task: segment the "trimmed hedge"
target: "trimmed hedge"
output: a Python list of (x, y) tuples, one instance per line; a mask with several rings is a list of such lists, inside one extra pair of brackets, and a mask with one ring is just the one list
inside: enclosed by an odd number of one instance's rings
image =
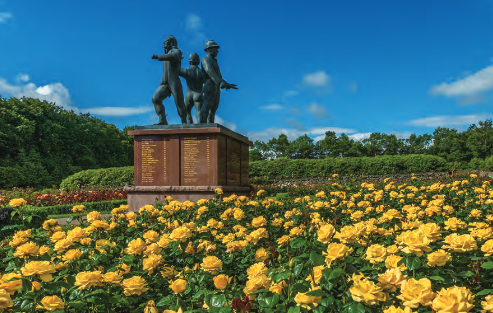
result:
[(106, 211), (110, 211), (122, 205), (126, 205), (128, 200), (113, 200), (111, 201), (90, 202), (88, 203), (70, 204), (53, 206), (39, 207), (36, 208), (37, 211), (43, 212), (47, 215), (68, 214), (73, 213), (72, 208), (76, 205), (84, 205), (86, 208), (86, 212), (95, 211), (102, 212)]
[(282, 178), (291, 177), (295, 178), (314, 177), (327, 177), (335, 173), (342, 175), (379, 175), (403, 173), (434, 172), (443, 172), (448, 170), (447, 162), (443, 158), (430, 155), (410, 155), (406, 156), (387, 156), (365, 157), (328, 158), (322, 159), (301, 159), (295, 160), (281, 159), (270, 161), (258, 161), (250, 163), (250, 177), (261, 177), (266, 176), (270, 178)]
[(76, 189), (85, 186), (113, 186), (122, 188), (127, 183), (134, 183), (134, 166), (129, 166), (127, 167), (118, 167), (99, 169), (84, 170), (68, 177), (62, 181), (60, 188), (65, 189)]

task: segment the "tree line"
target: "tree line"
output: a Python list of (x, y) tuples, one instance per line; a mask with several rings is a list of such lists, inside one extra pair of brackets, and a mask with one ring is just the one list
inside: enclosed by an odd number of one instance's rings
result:
[(250, 150), (250, 161), (273, 160), (280, 158), (295, 159), (320, 159), (330, 157), (373, 157), (383, 155), (400, 155), (421, 154), (434, 155), (444, 158), (449, 164), (454, 162), (458, 164), (482, 161), (493, 154), (493, 124), (492, 120), (479, 121), (479, 125), (473, 124), (465, 131), (460, 132), (456, 129), (441, 127), (436, 128), (432, 135), (428, 134), (418, 135), (412, 134), (407, 138), (397, 138), (395, 134), (373, 133), (367, 138), (357, 141), (343, 133), (339, 135), (332, 131), (326, 132), (323, 139), (316, 142), (306, 134), (297, 138), (290, 142), (287, 136), (283, 134), (271, 139), (267, 142), (255, 141), (253, 146)]
[(82, 113), (78, 114), (73, 111), (68, 111), (57, 105), (36, 99), (23, 97), (22, 99), (14, 98), (5, 99), (0, 96), (0, 187), (49, 187), (60, 184), (63, 179), (77, 172), (88, 169), (133, 165), (133, 137), (126, 135), (128, 127), (120, 131), (115, 125), (109, 124), (98, 118)]

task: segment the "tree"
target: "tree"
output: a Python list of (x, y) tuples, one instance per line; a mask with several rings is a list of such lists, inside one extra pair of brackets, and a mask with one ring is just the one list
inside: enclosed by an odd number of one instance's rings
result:
[(334, 157), (338, 156), (337, 147), (337, 137), (335, 132), (331, 131), (328, 131), (325, 133), (325, 137), (321, 140), (317, 142), (316, 146), (316, 150), (319, 151), (319, 158)]
[(295, 140), (290, 143), (288, 152), (289, 152), (291, 159), (313, 159), (315, 151), (315, 146), (313, 142), (314, 140), (305, 134), (305, 135), (299, 137)]
[(466, 132), (466, 143), (468, 150), (470, 150), (472, 154), (472, 157), (484, 159), (492, 155), (493, 151), (493, 124), (492, 120), (488, 120), (484, 121), (479, 121), (479, 128), (474, 124), (471, 125)]
[(273, 158), (278, 159), (276, 158), (283, 157), (289, 157), (288, 151), (289, 149), (290, 143), (287, 136), (284, 134), (280, 134), (278, 138), (272, 138), (272, 139), (268, 141), (267, 146), (269, 150), (273, 152)]
[(430, 145), (431, 144), (432, 136), (427, 134), (417, 136), (415, 133), (411, 134), (409, 138), (404, 140), (401, 152), (402, 155), (417, 154), (424, 154)]

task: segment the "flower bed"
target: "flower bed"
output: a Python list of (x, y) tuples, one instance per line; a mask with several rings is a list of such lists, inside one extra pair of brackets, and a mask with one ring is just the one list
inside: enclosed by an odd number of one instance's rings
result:
[(111, 219), (104, 222), (96, 211), (88, 214), (88, 224), (64, 232), (53, 220), (45, 221), (43, 228), (20, 231), (2, 247), (8, 254), (0, 288), (0, 308), (31, 312), (37, 307), (60, 312), (120, 312), (226, 312), (359, 312), (493, 312), (493, 191), (488, 183), (473, 176), (447, 183), (411, 181), (399, 184), (387, 181), (380, 189), (371, 183), (333, 183), (316, 195), (317, 199), (302, 197), (284, 201), (264, 200), (265, 192), (259, 191), (256, 199), (235, 196), (219, 199), (220, 189), (215, 199), (181, 203), (168, 199), (163, 205), (142, 207), (139, 212), (126, 213), (126, 205), (113, 210)]
[(40, 191), (35, 191), (32, 189), (14, 188), (11, 190), (0, 190), (0, 206), (8, 204), (12, 199), (19, 198), (26, 200), (28, 205), (37, 206), (49, 206), (90, 202), (95, 202), (116, 200), (127, 199), (127, 194), (124, 190), (101, 189), (85, 189), (66, 191), (54, 190), (52, 189)]

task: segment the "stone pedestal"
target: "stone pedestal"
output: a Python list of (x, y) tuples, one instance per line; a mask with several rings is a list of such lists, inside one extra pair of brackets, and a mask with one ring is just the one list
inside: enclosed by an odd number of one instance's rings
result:
[(163, 126), (157, 125), (136, 127), (127, 133), (134, 136), (134, 186), (124, 187), (128, 194), (128, 203), (132, 212), (147, 204), (153, 204), (155, 200), (163, 201), (167, 195), (179, 201), (196, 201), (203, 198), (213, 198), (215, 188), (221, 188), (225, 196), (233, 194), (242, 195), (249, 195), (250, 191), (249, 178), (249, 147), (253, 144), (247, 138), (219, 124), (195, 124), (191, 125), (175, 125)]

